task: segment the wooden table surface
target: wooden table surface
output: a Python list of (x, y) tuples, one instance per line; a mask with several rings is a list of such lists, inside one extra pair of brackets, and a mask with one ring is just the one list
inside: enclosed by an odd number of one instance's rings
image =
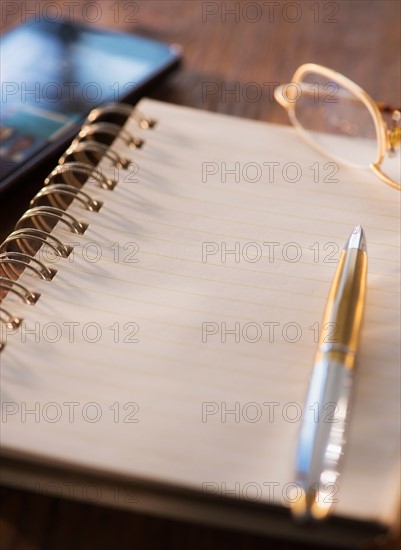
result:
[[(286, 116), (273, 100), (272, 90), (278, 83), (289, 82), (296, 67), (305, 62), (316, 62), (340, 71), (362, 86), (373, 98), (400, 106), (400, 3), (396, 0), (358, 0), (275, 2), (125, 1), (74, 2), (69, 0), (37, 1), (3, 0), (1, 10), (1, 25), (3, 30), (20, 23), (33, 10), (42, 17), (57, 4), (66, 17), (90, 24), (117, 28), (169, 42), (178, 43), (183, 47), (184, 61), (183, 68), (155, 90), (153, 97), (179, 104), (261, 120), (287, 123)], [(1, 535), (0, 544), (3, 549), (146, 549), (225, 550), (269, 548), (279, 549), (307, 549), (308, 545), (289, 543), (153, 517), (3, 488), (1, 492)], [(49, 164), (30, 177), (18, 189), (0, 198), (1, 239), (11, 231), (19, 216), (26, 210), (29, 200), (42, 185), (43, 177), (54, 167)], [(397, 541), (380, 548), (400, 548)]]

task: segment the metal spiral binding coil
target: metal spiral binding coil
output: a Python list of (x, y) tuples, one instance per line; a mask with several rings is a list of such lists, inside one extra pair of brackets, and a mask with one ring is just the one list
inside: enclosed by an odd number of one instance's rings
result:
[(21, 252), (6, 251), (6, 252), (0, 254), (0, 264), (3, 270), (10, 279), (13, 275), (18, 277), (20, 274), (14, 266), (19, 266), (31, 270), (43, 280), (52, 280), (57, 272), (57, 270), (47, 267), (43, 262), (32, 256)]
[(75, 199), (83, 205), (86, 210), (94, 212), (98, 212), (103, 204), (102, 202), (94, 199), (87, 193), (73, 186), (66, 184), (49, 184), (41, 189), (30, 202), (30, 206), (36, 206), (44, 199), (48, 200), (52, 206), (63, 209), (67, 209), (69, 202), (60, 200), (60, 197), (64, 197), (70, 199), (70, 202)]
[(5, 277), (0, 277), (0, 288), (14, 293), (22, 299), (26, 304), (31, 305), (35, 304), (40, 297), (40, 293), (28, 290), (25, 286), (18, 282), (12, 279)]
[(144, 143), (144, 140), (131, 135), (128, 131), (113, 123), (105, 122), (98, 122), (85, 125), (81, 128), (76, 140), (80, 141), (88, 139), (103, 142), (95, 138), (96, 134), (106, 134), (110, 140), (114, 141), (115, 138), (120, 137), (128, 147), (136, 149), (142, 147)]
[(14, 329), (19, 327), (17, 326), (20, 326), (22, 319), (11, 315), (11, 314), (8, 310), (3, 307), (0, 307), (0, 322), (6, 325), (7, 328)]
[[(33, 256), (37, 251), (31, 245), (30, 241), (34, 241), (35, 243), (40, 245), (44, 244), (48, 246), (60, 257), (67, 258), (72, 251), (73, 247), (65, 244), (59, 239), (53, 235), (43, 230), (31, 228), (26, 228), (13, 231), (0, 246), (0, 253), (3, 251), (7, 251), (8, 246), (15, 241), (17, 245), (23, 253), (31, 253)], [(29, 244), (24, 244), (26, 240)]]
[[(102, 202), (93, 198), (80, 187), (89, 178), (94, 179), (103, 189), (112, 190), (117, 182), (105, 176), (87, 154), (92, 154), (98, 162), (105, 156), (117, 167), (128, 168), (131, 161), (124, 158), (108, 145), (119, 136), (129, 148), (140, 148), (145, 141), (132, 135), (122, 127), (127, 119), (132, 117), (141, 129), (153, 128), (157, 121), (146, 117), (126, 104), (107, 104), (91, 111), (79, 133), (61, 158), (58, 165), (45, 180), (44, 186), (34, 197), (30, 203), (31, 208), (26, 211), (17, 222), (15, 229), (0, 245), (0, 269), (6, 276), (0, 276), (0, 302), (2, 294), (12, 293), (17, 295), (25, 304), (34, 305), (40, 297), (40, 293), (31, 290), (16, 280), (26, 268), (41, 279), (51, 281), (57, 272), (35, 256), (42, 246), (48, 246), (58, 257), (67, 258), (74, 248), (64, 243), (57, 237), (51, 233), (57, 222), (67, 226), (71, 232), (82, 235), (88, 226), (66, 211), (71, 202), (76, 201), (89, 211), (98, 212), (102, 206)], [(13, 315), (8, 309), (0, 306), (0, 328), (17, 329), (23, 320)], [(0, 333), (0, 351), (6, 346)], [(108, 121), (118, 119), (121, 125)], [(103, 134), (105, 141), (98, 139)], [(85, 162), (78, 160), (83, 157)], [(29, 226), (30, 222), (34, 227)]]
[(43, 229), (47, 231), (50, 231), (54, 228), (41, 219), (43, 218), (49, 218), (55, 220), (64, 224), (74, 233), (82, 235), (88, 227), (88, 224), (80, 222), (73, 216), (69, 213), (56, 207), (42, 206), (37, 206), (26, 211), (16, 224), (15, 229), (23, 228), (26, 221), (32, 220), (32, 222), (37, 229)]
[(22, 319), (11, 315), (11, 313), (6, 309), (0, 306), (0, 351), (5, 348), (6, 343), (6, 339), (3, 339), (3, 327), (10, 330), (15, 330), (21, 325)]
[(98, 155), (97, 163), (103, 156), (111, 160), (113, 166), (125, 169), (127, 169), (132, 162), (128, 159), (122, 158), (119, 154), (110, 147), (102, 143), (94, 141), (82, 141), (74, 140), (66, 151), (59, 160), (59, 165), (64, 164), (70, 160), (80, 160), (79, 155), (81, 153), (85, 160), (85, 164), (96, 165), (90, 161), (89, 157), (84, 153), (93, 153)]
[(108, 103), (92, 110), (85, 121), (83, 125), (107, 120), (108, 115), (117, 115), (122, 118), (124, 123), (129, 117), (133, 118), (138, 125), (143, 129), (151, 128), (155, 126), (156, 120), (146, 117), (141, 113), (137, 109), (133, 110), (131, 105), (124, 103)]
[[(71, 181), (79, 183), (79, 179), (73, 177), (73, 175), (85, 176), (87, 178), (91, 177), (97, 181), (102, 188), (109, 190), (113, 190), (117, 183), (116, 181), (106, 177), (99, 169), (81, 162), (70, 162), (64, 164), (58, 165), (49, 175), (44, 181), (44, 185), (48, 185), (53, 182), (54, 179), (59, 176), (63, 176), (70, 179), (68, 183), (69, 185)], [(60, 183), (59, 181), (54, 183)]]

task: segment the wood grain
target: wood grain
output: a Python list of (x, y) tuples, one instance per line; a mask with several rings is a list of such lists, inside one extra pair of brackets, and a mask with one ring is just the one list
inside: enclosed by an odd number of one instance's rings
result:
[[(245, 2), (156, 1), (118, 2), (106, 0), (96, 2), (59, 0), (50, 2), (38, 1), (4, 0), (1, 7), (1, 26), (3, 31), (20, 23), (28, 16), (60, 15), (83, 23), (116, 28), (165, 41), (179, 44), (183, 47), (184, 61), (183, 68), (155, 90), (152, 97), (179, 104), (272, 122), (287, 123), (286, 116), (273, 100), (272, 90), (279, 83), (289, 81), (297, 66), (305, 62), (316, 62), (340, 71), (359, 84), (375, 98), (392, 104), (401, 105), (400, 74), (400, 4), (397, 0), (351, 1)], [(198, 549), (239, 550), (264, 548), (305, 550), (309, 547), (300, 543), (290, 543), (111, 509), (4, 488), (1, 492), (1, 545), (4, 550), (69, 549)], [(47, 165), (38, 170), (17, 189), (0, 199), (0, 240), (11, 231), (18, 218), (27, 208), (29, 200), (41, 186), (43, 179), (53, 166)], [(380, 547), (390, 549), (399, 548), (399, 539)]]

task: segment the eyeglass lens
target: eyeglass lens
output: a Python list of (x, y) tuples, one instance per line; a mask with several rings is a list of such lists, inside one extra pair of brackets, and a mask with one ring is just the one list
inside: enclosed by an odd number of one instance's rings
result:
[[(300, 82), (291, 84), (290, 92), (294, 103), (294, 113), (297, 123), (306, 133), (308, 138), (330, 154), (347, 163), (361, 167), (368, 167), (371, 163), (376, 161), (378, 154), (378, 143), (374, 121), (367, 107), (353, 92), (331, 79), (316, 73), (306, 73)], [(284, 88), (283, 93), (287, 93)]]

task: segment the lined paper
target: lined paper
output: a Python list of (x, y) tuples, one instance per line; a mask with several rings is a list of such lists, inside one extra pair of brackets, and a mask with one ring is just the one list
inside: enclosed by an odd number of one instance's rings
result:
[[(368, 172), (338, 166), (303, 143), (293, 129), (193, 110), (144, 99), (138, 109), (158, 121), (155, 129), (141, 130), (132, 117), (125, 128), (146, 141), (142, 149), (128, 149), (119, 137), (112, 146), (132, 163), (128, 170), (119, 169), (118, 184), (113, 191), (103, 190), (92, 180), (85, 183), (85, 191), (104, 204), (99, 213), (91, 213), (72, 203), (68, 211), (90, 226), (83, 236), (71, 234), (59, 224), (53, 234), (75, 248), (68, 259), (56, 259), (40, 250), (39, 256), (58, 271), (52, 282), (41, 281), (25, 271), (20, 282), (42, 294), (35, 307), (26, 306), (9, 293), (3, 306), (24, 319), (22, 328), (9, 335), (2, 355), (2, 443), (7, 454), (75, 466), (200, 490), (210, 489), (288, 506), (288, 487), (293, 480), (294, 456), (302, 411), (326, 298), (344, 242), (355, 225), (362, 224), (367, 236), (369, 258), (368, 293), (351, 425), (335, 508), (336, 515), (393, 523), (399, 498), (400, 375), (399, 371), (400, 275), (399, 195)], [(100, 165), (106, 175), (117, 175), (106, 159)]]

